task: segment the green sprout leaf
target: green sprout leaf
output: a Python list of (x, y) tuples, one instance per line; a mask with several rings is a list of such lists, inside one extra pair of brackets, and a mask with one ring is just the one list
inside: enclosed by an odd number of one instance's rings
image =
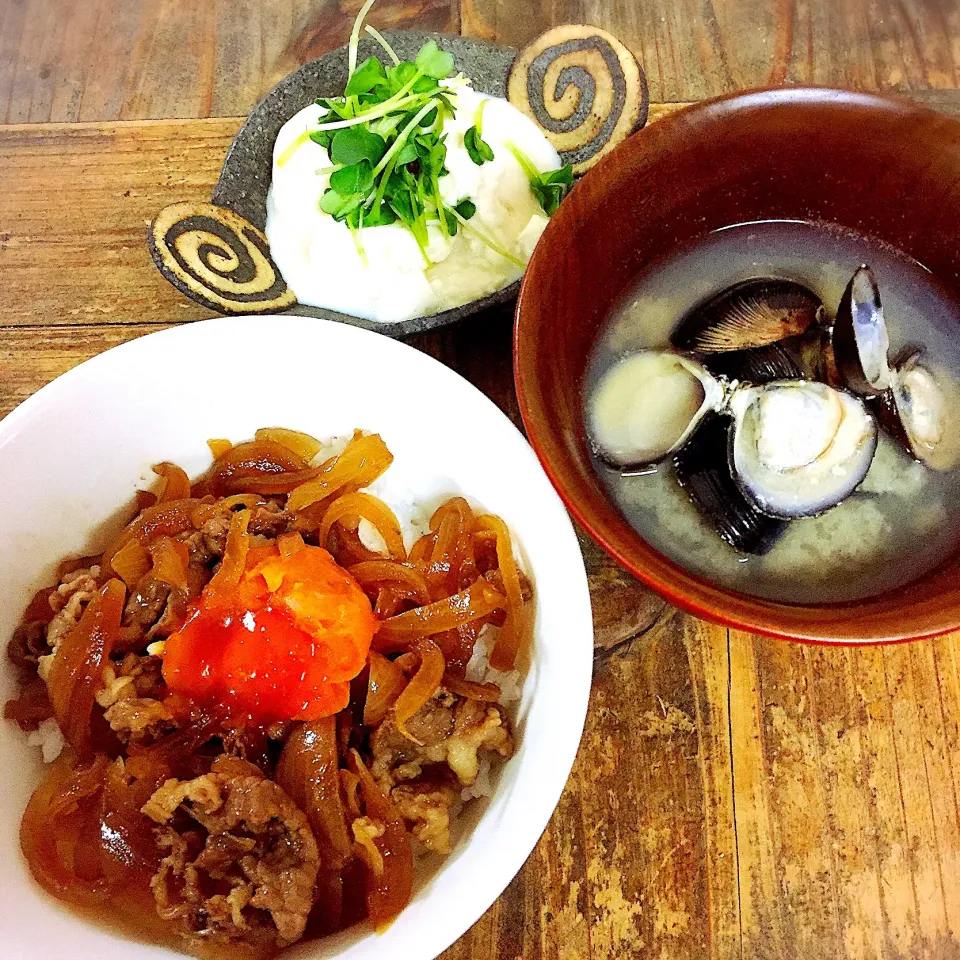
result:
[(373, 187), (374, 183), (371, 163), (365, 159), (358, 163), (343, 167), (331, 174), (330, 179), (330, 188), (342, 196), (347, 197), (356, 194), (366, 195)]
[[(372, 28), (366, 31), (378, 41), (394, 63), (389, 66), (372, 56), (356, 67), (356, 46), (363, 20), (372, 0), (366, 0), (352, 32), (348, 79), (343, 97), (322, 98), (315, 101), (324, 111), (317, 128), (304, 133), (285, 151), (284, 160), (309, 139), (326, 148), (332, 165), (318, 168), (319, 175), (329, 173), (329, 185), (319, 201), (320, 209), (349, 227), (361, 257), (365, 256), (360, 232), (363, 228), (401, 223), (413, 234), (428, 266), (429, 227), (435, 223), (448, 237), (465, 228), (481, 235), (465, 223), (476, 214), (476, 205), (468, 198), (451, 207), (444, 202), (440, 189), (440, 178), (449, 174), (443, 122), (455, 115), (456, 92), (439, 84), (455, 70), (454, 58), (431, 40), (422, 47), (414, 62), (399, 60), (389, 46)], [(469, 134), (469, 151), (476, 164), (493, 160), (493, 152), (480, 135), (480, 114), (478, 110), (476, 130)], [(548, 203), (558, 188), (543, 186)]]
[(341, 100), (320, 98), (315, 101), (316, 104), (326, 109), (328, 113), (324, 116), (319, 118), (318, 123), (324, 123), (340, 119), (348, 119), (353, 116), (353, 112), (347, 101)]
[(541, 175), (543, 182), (550, 184), (561, 184), (568, 187), (572, 186), (573, 182), (573, 176), (572, 167), (570, 164), (556, 170), (548, 171)]
[(387, 75), (380, 61), (375, 57), (370, 57), (362, 63), (351, 76), (345, 88), (344, 95), (348, 97), (368, 93), (376, 86), (386, 80)]
[(419, 122), (419, 127), (430, 128), (436, 122), (438, 111), (436, 107), (435, 107), (422, 117)]
[(421, 49), (417, 55), (415, 62), (416, 67), (426, 76), (438, 80), (446, 78), (452, 72), (454, 65), (454, 59), (452, 55), (440, 50), (434, 40), (429, 40)]
[(428, 175), (433, 176), (434, 174), (438, 177), (443, 175), (448, 172), (445, 166), (447, 151), (446, 146), (442, 138), (428, 144), (422, 144), (423, 150), (421, 154), (421, 160), (426, 169)]
[(480, 166), (489, 161), (494, 160), (494, 153), (488, 143), (481, 137), (477, 127), (473, 125), (464, 134), (464, 145), (470, 158), (474, 164)]
[(527, 177), (531, 190), (546, 214), (551, 217), (573, 184), (572, 166), (568, 165), (556, 170), (540, 172), (528, 157), (514, 143), (506, 142), (507, 149), (512, 153)]
[(373, 165), (377, 164), (386, 152), (387, 146), (384, 138), (360, 126), (356, 126), (338, 130), (333, 134), (330, 150), (331, 161), (348, 166), (367, 160)]
[(384, 203), (368, 212), (364, 214), (363, 227), (369, 227), (394, 224), (397, 220), (397, 216), (391, 207), (388, 204)]
[(399, 126), (400, 120), (400, 115), (396, 114), (388, 114), (370, 123), (369, 129), (373, 132), (387, 140), (395, 134)]
[(417, 65), (409, 61), (403, 61), (388, 70), (388, 79), (395, 92), (399, 90), (415, 78), (418, 72)]
[(404, 223), (408, 225), (412, 225), (416, 216), (411, 196), (408, 190), (402, 189), (393, 194), (389, 199), (389, 204), (398, 218)]
[(530, 178), (530, 185), (533, 192), (544, 211), (548, 216), (552, 216), (556, 211), (560, 203), (573, 184), (572, 168), (569, 164), (557, 170), (547, 171)]
[(407, 142), (396, 155), (394, 163), (398, 167), (402, 166), (419, 159), (418, 146), (416, 142), (412, 140), (408, 140)]
[(448, 233), (451, 236), (456, 235), (461, 221), (469, 221), (476, 213), (476, 205), (470, 200), (466, 198), (457, 203), (452, 209), (445, 207), (443, 211)]
[(319, 203), (320, 209), (332, 216), (337, 220), (344, 220), (351, 212), (359, 207), (363, 201), (362, 195), (343, 196), (331, 188), (326, 191), (322, 196)]
[(315, 130), (310, 132), (309, 136), (311, 140), (329, 150), (333, 136), (332, 132), (321, 130)]
[(412, 87), (413, 92), (426, 95), (432, 95), (436, 93), (441, 89), (436, 79), (429, 76), (422, 76), (415, 81)]

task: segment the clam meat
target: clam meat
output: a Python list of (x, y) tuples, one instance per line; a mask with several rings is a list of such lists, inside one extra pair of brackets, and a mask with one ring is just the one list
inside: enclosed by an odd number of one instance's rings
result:
[(960, 431), (949, 430), (949, 424), (956, 421), (960, 408), (960, 398), (955, 384), (932, 367), (920, 353), (914, 352), (894, 367), (890, 389), (879, 400), (879, 416), (882, 424), (908, 451), (915, 459), (934, 470), (948, 470), (954, 467), (960, 458)]

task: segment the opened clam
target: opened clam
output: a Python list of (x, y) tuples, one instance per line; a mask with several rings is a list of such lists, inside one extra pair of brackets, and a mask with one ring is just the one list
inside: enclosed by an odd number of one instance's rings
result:
[(890, 343), (877, 282), (872, 270), (864, 264), (855, 273), (848, 284), (839, 307), (832, 334), (832, 345), (839, 371), (848, 387), (861, 395), (874, 398), (882, 425), (916, 459), (934, 470), (949, 470), (960, 460), (960, 439), (951, 427), (960, 412), (960, 399), (956, 385), (942, 375), (921, 351), (909, 351), (896, 363), (889, 361)]
[(893, 368), (890, 389), (878, 399), (878, 415), (881, 423), (895, 439), (899, 441), (915, 459), (934, 470), (948, 470), (954, 467), (960, 458), (960, 433), (949, 426), (960, 410), (960, 399), (956, 385), (933, 367), (921, 352), (913, 352)]
[(662, 351), (643, 351), (622, 359), (610, 369), (593, 391), (588, 406), (589, 433), (599, 455), (612, 465), (620, 467), (643, 466), (658, 462), (683, 445), (705, 415), (719, 405), (723, 397), (723, 385), (698, 363), (680, 355)]
[(843, 501), (862, 482), (872, 462), (878, 439), (877, 423), (861, 401), (854, 396), (821, 383), (806, 381), (780, 381), (736, 391), (730, 400), (735, 424), (731, 432), (730, 455), (733, 474), (744, 496), (762, 513), (784, 519), (817, 515)]
[(706, 418), (687, 443), (675, 453), (672, 462), (677, 481), (701, 515), (709, 521), (722, 539), (739, 553), (761, 555), (771, 550), (786, 528), (786, 522), (762, 513), (743, 494), (735, 479), (729, 463), (729, 445), (730, 423), (726, 418), (715, 415)]

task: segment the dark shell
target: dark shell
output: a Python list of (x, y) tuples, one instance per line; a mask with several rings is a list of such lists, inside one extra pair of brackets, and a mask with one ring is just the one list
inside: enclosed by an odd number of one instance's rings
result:
[(800, 376), (804, 379), (822, 382), (837, 388), (842, 388), (844, 384), (837, 368), (832, 346), (830, 328), (818, 327), (809, 330), (804, 334), (777, 345), (788, 354), (801, 372)]
[(712, 524), (721, 538), (740, 553), (761, 555), (770, 551), (787, 526), (787, 522), (771, 518), (758, 511), (747, 501), (734, 480), (728, 461), (728, 438), (731, 422), (718, 416), (708, 417), (680, 451), (674, 455), (673, 464), (678, 482), (704, 518)]
[(805, 371), (782, 345), (777, 344), (745, 350), (725, 352), (712, 355), (706, 363), (711, 373), (722, 375), (728, 378), (758, 384), (779, 380), (803, 378)]
[(854, 274), (845, 290), (838, 308), (831, 339), (838, 372), (848, 388), (862, 396), (880, 396), (889, 386), (889, 367), (886, 353), (888, 341), (879, 290), (872, 270), (864, 264)]
[(874, 414), (881, 428), (904, 448), (911, 457), (918, 459), (902, 421), (894, 396), (891, 388), (878, 396), (871, 398), (868, 402), (871, 410)]
[(812, 325), (822, 321), (823, 309), (820, 299), (806, 287), (796, 282), (770, 278), (756, 278), (738, 283), (692, 309), (680, 323), (671, 339), (675, 348), (709, 354), (765, 346), (803, 333)]

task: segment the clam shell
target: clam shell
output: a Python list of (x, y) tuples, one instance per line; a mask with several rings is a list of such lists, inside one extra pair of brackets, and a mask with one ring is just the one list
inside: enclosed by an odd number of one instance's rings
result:
[(726, 383), (712, 375), (694, 359), (668, 351), (644, 350), (622, 358), (605, 371), (591, 391), (586, 406), (587, 430), (593, 450), (608, 464), (621, 469), (634, 469), (659, 462), (683, 445), (705, 416), (725, 403)]
[(881, 428), (904, 448), (914, 459), (918, 459), (914, 452), (900, 416), (892, 390), (889, 389), (882, 394), (872, 398), (868, 401), (874, 413)]
[(890, 386), (892, 377), (888, 359), (889, 340), (878, 286), (872, 270), (865, 264), (854, 273), (845, 290), (838, 308), (831, 339), (836, 365), (843, 381), (850, 390), (863, 396), (881, 396)]
[(729, 456), (732, 473), (743, 496), (755, 509), (770, 516), (786, 520), (819, 515), (843, 501), (861, 484), (873, 460), (878, 438), (877, 423), (860, 397), (822, 383), (809, 381), (779, 381), (739, 390), (730, 400), (735, 422), (730, 434)]
[(760, 384), (775, 380), (798, 379), (804, 377), (804, 371), (791, 354), (781, 344), (772, 344), (767, 346), (753, 348), (748, 350), (724, 352), (710, 356), (707, 362), (710, 372), (724, 376), (732, 380), (744, 381), (754, 384)]
[(677, 327), (671, 339), (675, 348), (706, 354), (735, 351), (764, 346), (804, 333), (811, 325), (822, 322), (823, 308), (820, 299), (806, 287), (793, 281), (770, 278), (756, 278), (738, 283), (691, 310)]
[(722, 539), (740, 553), (761, 555), (770, 551), (787, 526), (785, 521), (772, 518), (754, 508), (740, 490), (732, 474), (728, 459), (730, 420), (717, 415), (711, 415), (705, 419), (683, 447), (674, 454), (673, 464), (677, 481), (703, 517), (709, 521)]

